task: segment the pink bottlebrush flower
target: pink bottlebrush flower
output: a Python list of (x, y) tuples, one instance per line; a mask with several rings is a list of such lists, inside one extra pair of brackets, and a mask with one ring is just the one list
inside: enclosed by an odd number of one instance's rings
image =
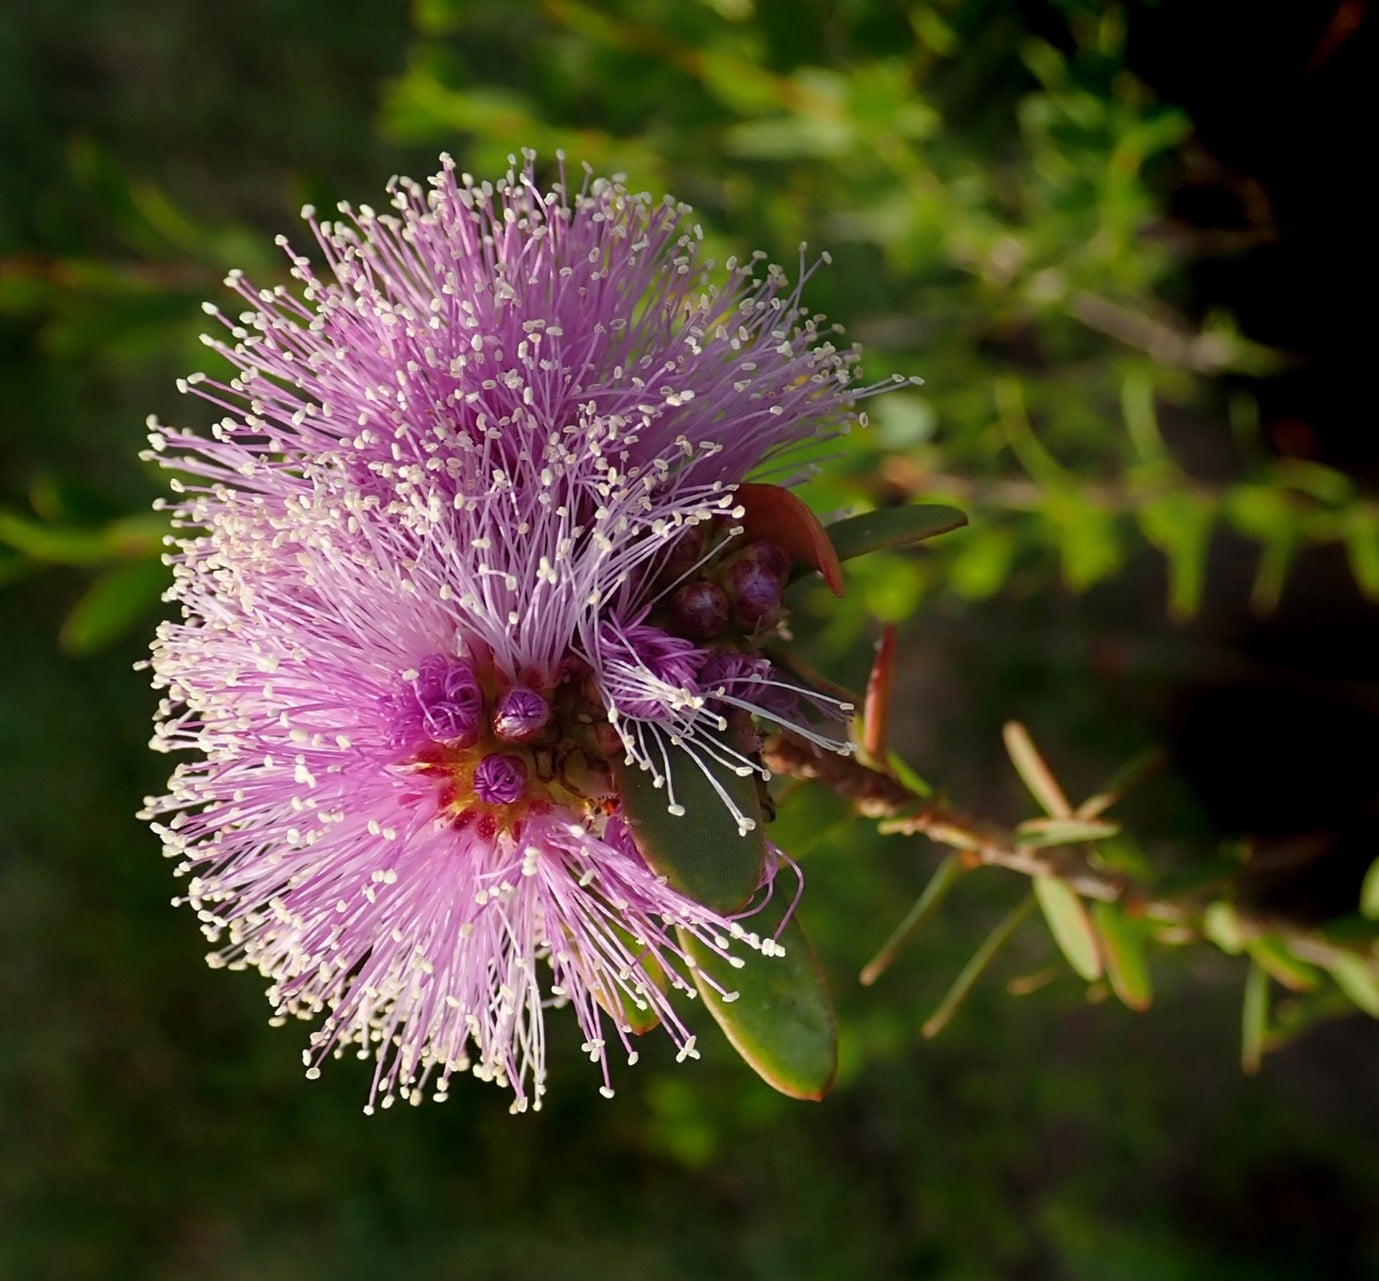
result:
[[(624, 826), (609, 751), (652, 771), (678, 809), (665, 766), (672, 749), (708, 766), (760, 771), (725, 713), (789, 716), (769, 663), (728, 658), (677, 627), (670, 600), (737, 532), (733, 488), (752, 467), (849, 420), (851, 356), (822, 345), (775, 268), (761, 284), (737, 270), (723, 293), (710, 288), (682, 209), (589, 181), (575, 198), (539, 192), (528, 169), (495, 188), (457, 179), (448, 160), (429, 191), (397, 182), (394, 213), (312, 224), (333, 279), (293, 257), (301, 295), (230, 281), (249, 305), (220, 349), (241, 371), (231, 382), (187, 381), (229, 412), (208, 438), (151, 425), (155, 453), (177, 472), (175, 588), (182, 619), (161, 626), (151, 658), (157, 686), (166, 689), (154, 746), (194, 752), (146, 811), (182, 871), (218, 963), (261, 970), (278, 1016), (324, 1017), (306, 1056), (309, 1068), (352, 1047), (376, 1064), (370, 1102), (445, 1094), (453, 1072), (466, 1069), (511, 1088), (517, 1109), (539, 1104), (545, 1088), (545, 1009), (569, 1003), (610, 1092), (609, 1040), (633, 1058), (632, 1028), (659, 1020), (686, 1056), (695, 1048), (669, 997), (692, 987), (676, 926), (723, 954), (736, 941), (771, 950), (741, 923), (686, 899), (649, 870)], [(727, 637), (750, 652), (754, 636)]]

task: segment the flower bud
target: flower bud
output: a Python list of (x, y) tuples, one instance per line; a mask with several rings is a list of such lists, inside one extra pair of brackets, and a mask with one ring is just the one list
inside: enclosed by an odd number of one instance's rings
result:
[(492, 717), (493, 732), (500, 741), (518, 744), (529, 742), (537, 737), (550, 721), (552, 708), (543, 696), (530, 688), (518, 686), (510, 689), (497, 700)]
[(467, 661), (433, 653), (421, 661), (415, 672), (407, 673), (399, 688), (382, 700), (381, 708), (390, 723), (389, 733), (398, 745), (414, 744), (420, 741), (444, 742), (466, 747), (476, 741), (483, 713), (483, 695), (473, 669)]
[(706, 640), (719, 634), (727, 624), (730, 616), (729, 598), (720, 587), (706, 580), (697, 580), (684, 585), (674, 595), (671, 602), (671, 615), (677, 631), (688, 638)]
[(500, 805), (512, 804), (525, 795), (527, 784), (527, 766), (521, 758), (506, 754), (494, 753), (484, 757), (477, 767), (474, 777), (474, 791), (477, 798), (487, 804)]
[(780, 605), (790, 561), (782, 549), (770, 542), (760, 541), (751, 544), (729, 562), (724, 572), (722, 581), (730, 599), (733, 620), (745, 630), (757, 630)]
[(691, 570), (697, 565), (704, 553), (707, 536), (705, 524), (696, 523), (687, 526), (677, 539), (667, 557), (662, 571), (668, 580), (672, 580)]

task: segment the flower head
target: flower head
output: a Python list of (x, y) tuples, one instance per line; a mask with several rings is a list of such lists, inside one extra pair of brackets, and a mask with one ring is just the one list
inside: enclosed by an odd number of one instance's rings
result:
[[(350, 1046), (376, 1061), (373, 1096), (417, 1100), (465, 1068), (510, 1087), (517, 1107), (538, 1104), (545, 1087), (545, 1009), (570, 1004), (609, 1091), (609, 1041), (634, 1058), (631, 1031), (659, 1020), (687, 1056), (694, 1046), (669, 997), (690, 983), (677, 927), (717, 950), (754, 938), (740, 922), (688, 899), (652, 873), (626, 829), (612, 764), (621, 755), (668, 782), (667, 751), (685, 751), (702, 768), (759, 769), (748, 750), (725, 745), (729, 713), (783, 720), (795, 705), (770, 663), (749, 656), (768, 609), (743, 624), (688, 625), (670, 601), (736, 547), (734, 487), (751, 468), (849, 420), (851, 356), (825, 345), (775, 268), (761, 282), (735, 267), (724, 291), (711, 287), (682, 209), (589, 180), (575, 197), (537, 189), (529, 166), (495, 187), (457, 178), (448, 159), (429, 189), (399, 180), (388, 215), (361, 209), (332, 224), (308, 217), (330, 275), (291, 255), (298, 292), (229, 280), (248, 307), (213, 344), (240, 370), (228, 383), (193, 377), (186, 384), (228, 412), (207, 437), (152, 426), (154, 451), (179, 472), (174, 593), (183, 615), (161, 627), (152, 653), (156, 684), (166, 690), (155, 746), (194, 752), (146, 809), (180, 867), (219, 964), (259, 968), (279, 1015), (325, 1016), (307, 1054), (309, 1070)], [(750, 564), (780, 578), (771, 547), (752, 544)]]

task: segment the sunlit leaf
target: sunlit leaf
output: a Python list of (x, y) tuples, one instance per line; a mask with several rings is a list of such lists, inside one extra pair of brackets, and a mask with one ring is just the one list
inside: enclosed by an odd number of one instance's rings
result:
[(959, 528), (967, 523), (966, 515), (954, 508), (938, 505), (915, 505), (880, 509), (845, 519), (825, 528), (841, 562), (881, 550), (896, 550), (915, 545), (925, 540)]
[(1372, 919), (1379, 919), (1379, 859), (1376, 859), (1371, 865), (1363, 881), (1360, 899), (1360, 908), (1364, 915)]
[(1152, 1005), (1153, 994), (1145, 954), (1145, 935), (1142, 926), (1128, 917), (1118, 905), (1099, 902), (1092, 905), (1093, 920), (1101, 942), (1108, 980), (1118, 999), (1130, 1009), (1143, 1012)]
[(1022, 823), (1015, 829), (1021, 844), (1038, 848), (1093, 841), (1116, 835), (1120, 830), (1118, 825), (1097, 819), (1062, 818), (1035, 818)]
[(1315, 990), (1319, 983), (1319, 976), (1316, 970), (1299, 959), (1289, 950), (1282, 939), (1262, 936), (1250, 940), (1246, 949), (1251, 958), (1273, 978), (1285, 987), (1294, 992), (1306, 992)]
[[(628, 824), (646, 862), (675, 888), (692, 899), (719, 912), (734, 912), (747, 902), (760, 883), (767, 856), (756, 777), (739, 775), (700, 752), (703, 769), (683, 748), (667, 747), (674, 800), (684, 813), (670, 813), (667, 787), (656, 787), (651, 774), (617, 757), (613, 770)], [(754, 826), (743, 834), (719, 788)]]
[(1339, 955), (1329, 962), (1327, 967), (1338, 987), (1362, 1010), (1374, 1017), (1379, 1018), (1379, 979), (1372, 965), (1368, 965), (1359, 956)]
[(1039, 876), (1033, 882), (1036, 897), (1050, 931), (1068, 963), (1086, 981), (1090, 982), (1102, 977), (1102, 964), (1096, 937), (1082, 902), (1066, 884), (1055, 876)]
[(744, 926), (765, 939), (774, 936), (784, 955), (764, 955), (740, 943), (733, 945), (738, 967), (683, 930), (680, 941), (695, 963), (695, 979), (708, 1009), (738, 1053), (769, 1085), (794, 1098), (821, 1099), (833, 1081), (837, 1062), (837, 1022), (823, 972), (810, 943), (793, 915), (782, 929), (779, 923), (791, 905), (790, 895), (778, 886), (774, 897), (762, 910), (743, 921)]
[(1065, 795), (1038, 751), (1024, 726), (1012, 720), (1003, 726), (1003, 736), (1008, 755), (1020, 776), (1035, 799), (1051, 817), (1062, 819), (1071, 818), (1072, 809)]
[(1203, 914), (1203, 931), (1207, 938), (1228, 954), (1237, 955), (1244, 950), (1246, 940), (1235, 911), (1230, 903), (1220, 900), (1209, 905)]

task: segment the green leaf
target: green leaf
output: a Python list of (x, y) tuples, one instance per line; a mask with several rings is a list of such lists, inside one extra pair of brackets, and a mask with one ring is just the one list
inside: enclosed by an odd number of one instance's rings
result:
[(860, 973), (860, 983), (865, 986), (871, 986), (890, 965), (901, 948), (908, 942), (944, 899), (954, 883), (968, 870), (958, 854), (950, 854), (942, 861), (905, 917), (878, 951)]
[(682, 929), (679, 940), (694, 964), (695, 979), (708, 1009), (740, 1056), (771, 1086), (790, 1097), (818, 1100), (827, 1093), (837, 1068), (837, 1023), (823, 971), (809, 942), (793, 914), (782, 930), (779, 925), (790, 905), (791, 895), (778, 890), (768, 904), (744, 922), (765, 941), (774, 935), (784, 954), (765, 955), (738, 944), (737, 966)]
[[(670, 813), (667, 786), (657, 787), (651, 773), (616, 757), (613, 770), (627, 823), (640, 850), (653, 871), (665, 876), (672, 887), (699, 903), (723, 914), (741, 909), (760, 884), (767, 856), (756, 776), (742, 777), (701, 750), (695, 760), (682, 747), (668, 746), (670, 784), (679, 813)], [(719, 788), (753, 826), (744, 834)], [(722, 755), (732, 750), (722, 739), (709, 735), (709, 740)]]
[(1283, 986), (1294, 992), (1308, 992), (1317, 989), (1319, 977), (1314, 969), (1294, 956), (1281, 939), (1262, 936), (1249, 941), (1246, 949), (1252, 960)]
[(1034, 879), (1034, 891), (1051, 933), (1070, 966), (1088, 982), (1096, 981), (1102, 975), (1102, 964), (1095, 934), (1081, 900), (1063, 881), (1054, 876), (1041, 876)]
[(1261, 1066), (1266, 1036), (1269, 1005), (1268, 990), (1268, 975), (1260, 965), (1252, 962), (1247, 975), (1242, 1012), (1242, 1037), (1241, 1066), (1243, 1071), (1249, 1074), (1255, 1074)]
[(1223, 899), (1209, 905), (1204, 913), (1202, 927), (1207, 938), (1227, 954), (1238, 955), (1245, 949), (1245, 938), (1233, 906)]
[(1373, 919), (1379, 919), (1379, 859), (1376, 859), (1367, 872), (1362, 885), (1360, 900), (1360, 910), (1367, 917)]
[(1015, 720), (1003, 725), (1003, 740), (1012, 763), (1034, 798), (1045, 810), (1048, 815), (1057, 819), (1071, 819), (1072, 809), (1065, 795), (1038, 751), (1024, 726)]
[(1035, 818), (1022, 823), (1015, 829), (1021, 844), (1032, 847), (1049, 847), (1103, 839), (1117, 834), (1120, 830), (1118, 825), (1103, 820), (1070, 818)]
[(1339, 955), (1330, 962), (1327, 967), (1337, 985), (1354, 1004), (1373, 1017), (1379, 1018), (1379, 979), (1371, 966), (1358, 956), (1348, 955)]
[(1130, 1009), (1141, 1012), (1149, 1008), (1152, 1003), (1152, 987), (1145, 956), (1145, 937), (1142, 928), (1119, 907), (1108, 903), (1098, 902), (1092, 905), (1093, 919), (1100, 939), (1110, 984), (1118, 999)]
[(159, 600), (171, 577), (169, 569), (155, 558), (119, 566), (97, 577), (67, 615), (59, 632), (59, 644), (67, 653), (88, 654), (112, 642), (136, 624)]
[(880, 550), (895, 550), (908, 547), (967, 524), (967, 516), (956, 508), (930, 504), (885, 508), (844, 519), (825, 528), (840, 560), (849, 560)]
[(931, 1039), (939, 1034), (957, 1011), (976, 982), (989, 966), (1002, 946), (1013, 936), (1026, 917), (1034, 901), (1033, 896), (1027, 896), (993, 929), (959, 974), (934, 1013), (924, 1024), (921, 1030), (924, 1037)]
[[(617, 1025), (636, 1035), (641, 1035), (656, 1028), (661, 1019), (649, 1001), (616, 984), (605, 986), (593, 985), (592, 993), (598, 1003)], [(632, 971), (639, 978), (644, 976), (661, 989), (667, 989), (669, 981), (664, 969), (657, 960), (626, 931), (611, 922), (610, 929), (632, 956), (638, 958), (638, 967)]]

